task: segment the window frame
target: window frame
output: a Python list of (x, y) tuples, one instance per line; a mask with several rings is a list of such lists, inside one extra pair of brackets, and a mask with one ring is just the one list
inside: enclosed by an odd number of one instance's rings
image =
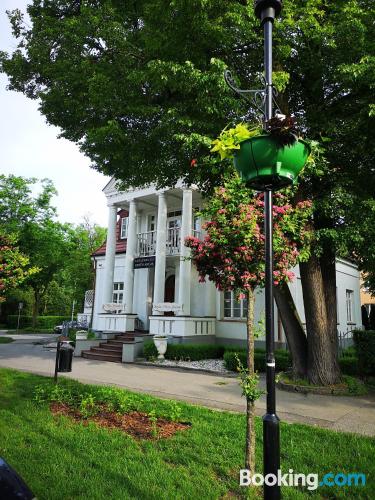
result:
[[(224, 305), (223, 310), (223, 319), (231, 321), (246, 321), (247, 317), (247, 307), (243, 307), (247, 299), (241, 299), (238, 301), (235, 300), (235, 296), (233, 291), (225, 291), (223, 294)], [(234, 304), (239, 304), (240, 316), (234, 316), (234, 311), (235, 309)], [(230, 300), (230, 316), (226, 316), (226, 301)], [(226, 298), (226, 294), (230, 294), (230, 299)]]
[(346, 289), (346, 314), (347, 324), (353, 324), (355, 323), (353, 315), (354, 311), (354, 290), (348, 289)]
[[(128, 235), (128, 228), (129, 222), (128, 215), (127, 217), (123, 217), (121, 218), (120, 233), (120, 239), (127, 239)], [(124, 222), (125, 221), (127, 222)]]
[[(123, 304), (124, 298), (124, 282), (115, 282), (113, 283), (112, 296), (112, 303), (117, 304)], [(119, 300), (119, 299), (121, 295), (121, 300)]]

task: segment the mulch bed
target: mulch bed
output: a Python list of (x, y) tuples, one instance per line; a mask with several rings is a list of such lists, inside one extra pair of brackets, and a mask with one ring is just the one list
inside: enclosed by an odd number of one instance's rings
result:
[(120, 430), (137, 439), (146, 439), (151, 440), (172, 437), (176, 432), (188, 429), (191, 425), (188, 423), (174, 422), (161, 417), (157, 419), (156, 425), (157, 435), (153, 432), (153, 426), (147, 414), (135, 411), (123, 414), (108, 410), (105, 405), (99, 405), (99, 412), (95, 415), (84, 418), (78, 410), (64, 403), (59, 403), (55, 402), (50, 404), (50, 409), (53, 415), (63, 415), (68, 417), (77, 422), (80, 422), (86, 425), (90, 422), (94, 422), (101, 427)]

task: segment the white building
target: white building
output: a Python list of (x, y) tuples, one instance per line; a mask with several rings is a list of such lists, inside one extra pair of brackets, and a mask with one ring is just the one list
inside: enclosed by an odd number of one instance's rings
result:
[[(88, 294), (88, 302), (93, 301), (92, 329), (106, 333), (132, 332), (136, 329), (148, 331), (152, 334), (166, 334), (172, 342), (191, 342), (244, 343), (246, 338), (245, 307), (243, 301), (236, 302), (231, 292), (218, 292), (212, 283), (199, 283), (197, 273), (191, 261), (185, 258), (190, 252), (183, 244), (184, 238), (190, 234), (201, 235), (201, 222), (193, 213), (202, 206), (202, 198), (199, 191), (179, 185), (172, 189), (158, 191), (151, 187), (136, 190), (120, 191), (116, 188), (116, 181), (112, 179), (103, 190), (107, 198), (109, 214), (107, 242), (95, 252), (96, 282), (93, 296)], [(338, 330), (345, 331), (361, 326), (360, 293), (359, 273), (356, 266), (348, 261), (337, 260)], [(302, 291), (298, 268), (295, 268), (296, 279), (290, 286), (300, 317), (304, 322), (304, 313)], [(285, 336), (276, 309), (275, 342), (285, 343)], [(256, 300), (256, 321), (262, 317), (264, 310), (263, 291), (259, 290)], [(81, 319), (89, 318), (92, 306), (88, 303), (83, 314), (79, 315)]]

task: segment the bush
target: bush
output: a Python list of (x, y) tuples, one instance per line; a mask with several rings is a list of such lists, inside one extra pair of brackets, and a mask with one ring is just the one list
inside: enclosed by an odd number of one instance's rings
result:
[(359, 375), (358, 374), (358, 358), (355, 356), (350, 356), (346, 355), (346, 356), (340, 358), (339, 361), (339, 365), (341, 370), (344, 375), (355, 376)]
[[(171, 360), (182, 360), (197, 361), (205, 359), (218, 359), (223, 357), (224, 350), (223, 346), (207, 344), (168, 344), (167, 351), (164, 358)], [(157, 350), (153, 342), (146, 342), (143, 349), (143, 353), (147, 360), (149, 359), (157, 357)]]
[[(60, 324), (64, 321), (69, 321), (71, 318), (68, 316), (38, 316), (36, 322), (35, 328), (48, 329), (53, 329), (55, 326)], [(32, 326), (32, 316), (26, 316), (20, 315), (20, 329), (26, 328)], [(18, 315), (9, 315), (7, 318), (7, 324), (9, 328), (17, 328)]]
[(371, 376), (375, 376), (375, 330), (369, 330), (366, 331), (362, 330), (355, 330), (353, 336), (358, 359), (358, 371), (359, 375), (364, 377)]
[[(224, 353), (224, 360), (225, 366), (228, 370), (233, 371), (237, 371), (237, 366), (236, 353), (243, 366), (247, 367), (247, 356), (245, 350), (234, 352), (236, 351), (228, 351)], [(284, 371), (290, 368), (291, 364), (291, 360), (290, 356), (288, 352), (283, 350), (275, 350), (276, 370), (279, 371)], [(255, 350), (254, 355), (254, 361), (255, 371), (261, 372), (265, 372), (265, 352), (260, 350), (260, 351)]]

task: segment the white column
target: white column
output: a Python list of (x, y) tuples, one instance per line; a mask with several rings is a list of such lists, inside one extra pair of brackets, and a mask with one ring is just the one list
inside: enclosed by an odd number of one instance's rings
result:
[(187, 257), (190, 257), (190, 250), (183, 244), (186, 237), (192, 234), (192, 189), (184, 189), (183, 193), (182, 215), (181, 234), (180, 261), (179, 284), (179, 302), (182, 306), (182, 311), (178, 314), (189, 316), (190, 314), (191, 290), (191, 260), (186, 260)]
[(129, 314), (133, 314), (133, 301), (134, 279), (134, 260), (136, 252), (137, 242), (137, 208), (135, 200), (131, 200), (129, 204), (128, 227), (127, 241), (125, 261), (124, 293), (125, 313)]
[[(164, 192), (158, 194), (158, 205), (157, 228), (156, 250), (155, 269), (153, 303), (156, 304), (164, 302), (165, 284), (166, 258), (166, 248), (167, 226), (167, 201)], [(154, 315), (160, 315), (164, 313), (152, 311)]]
[(103, 304), (110, 303), (112, 302), (113, 292), (113, 287), (114, 271), (115, 261), (116, 239), (117, 208), (114, 204), (109, 206), (108, 222), (108, 226), (106, 243), (106, 247), (105, 262), (104, 269), (105, 273), (103, 291)]

